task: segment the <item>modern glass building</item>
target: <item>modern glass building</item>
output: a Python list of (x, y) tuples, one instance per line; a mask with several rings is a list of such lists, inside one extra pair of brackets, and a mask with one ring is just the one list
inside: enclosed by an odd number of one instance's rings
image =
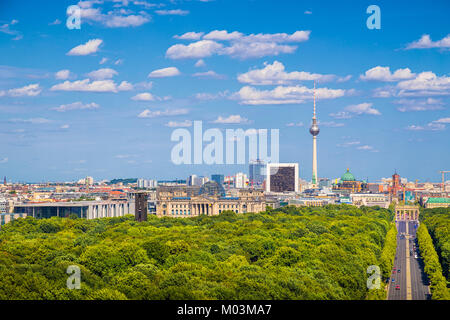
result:
[(218, 182), (216, 183), (222, 186), (224, 182), (224, 175), (222, 174), (214, 174), (212, 175), (211, 176), (211, 181), (213, 181)]
[(262, 186), (265, 179), (266, 167), (266, 165), (264, 161), (258, 159), (258, 160), (251, 161), (249, 165), (249, 184), (250, 188), (251, 186), (255, 187)]

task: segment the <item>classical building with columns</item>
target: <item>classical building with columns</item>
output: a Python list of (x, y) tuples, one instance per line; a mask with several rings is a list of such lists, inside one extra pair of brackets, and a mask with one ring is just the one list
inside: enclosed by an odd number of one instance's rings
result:
[(264, 195), (262, 190), (240, 189), (237, 197), (227, 197), (220, 194), (202, 193), (199, 189), (199, 193), (194, 192), (187, 187), (180, 187), (182, 188), (170, 189), (162, 188), (157, 191), (157, 204), (156, 215), (160, 217), (166, 216), (175, 217), (186, 217), (204, 215), (217, 215), (225, 211), (232, 211), (236, 213), (260, 212), (265, 210), (265, 202)]
[(396, 205), (395, 208), (395, 214), (396, 220), (419, 220), (420, 206), (416, 205)]

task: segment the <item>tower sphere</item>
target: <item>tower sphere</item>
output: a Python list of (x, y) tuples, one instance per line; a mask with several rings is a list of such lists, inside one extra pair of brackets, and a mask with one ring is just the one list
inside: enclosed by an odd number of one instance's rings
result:
[(313, 123), (315, 124), (312, 124), (309, 130), (310, 132), (313, 136), (317, 136), (319, 134), (320, 130), (317, 124)]

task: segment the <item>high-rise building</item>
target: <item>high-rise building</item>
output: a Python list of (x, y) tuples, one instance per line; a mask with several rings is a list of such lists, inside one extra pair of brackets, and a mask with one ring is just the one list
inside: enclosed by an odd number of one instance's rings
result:
[(313, 188), (317, 188), (318, 184), (317, 162), (317, 135), (318, 135), (320, 131), (317, 123), (316, 114), (315, 93), (315, 81), (314, 84), (314, 106), (313, 113), (312, 124), (309, 130), (311, 134), (313, 137), (313, 154), (312, 175), (312, 184)]
[(209, 181), (210, 180), (206, 177), (200, 177), (196, 175), (192, 175), (188, 177), (187, 181), (187, 185), (192, 186), (200, 186)]
[(266, 167), (265, 162), (261, 160), (257, 159), (258, 160), (250, 161), (249, 168), (249, 185), (253, 187), (257, 186), (255, 187), (262, 186), (265, 179)]
[(222, 174), (212, 174), (211, 177), (211, 181), (214, 181), (221, 186), (223, 185), (224, 181), (224, 175)]
[(266, 167), (266, 192), (273, 192), (277, 193), (288, 192), (298, 192), (298, 182), (299, 170), (298, 163), (269, 163)]
[(148, 207), (148, 202), (147, 204), (148, 197), (147, 193), (143, 192), (139, 192), (135, 193), (135, 220), (140, 222), (145, 221), (147, 221)]
[(240, 172), (235, 175), (235, 180), (234, 180), (236, 189), (237, 188), (243, 188), (247, 187), (247, 181), (248, 183), (247, 175), (241, 172)]

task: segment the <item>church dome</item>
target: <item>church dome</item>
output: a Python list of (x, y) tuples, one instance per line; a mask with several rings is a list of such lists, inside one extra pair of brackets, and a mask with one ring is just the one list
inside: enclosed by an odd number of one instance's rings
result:
[(349, 169), (347, 169), (347, 172), (342, 175), (341, 180), (344, 181), (356, 181), (356, 180), (353, 174), (349, 172)]

